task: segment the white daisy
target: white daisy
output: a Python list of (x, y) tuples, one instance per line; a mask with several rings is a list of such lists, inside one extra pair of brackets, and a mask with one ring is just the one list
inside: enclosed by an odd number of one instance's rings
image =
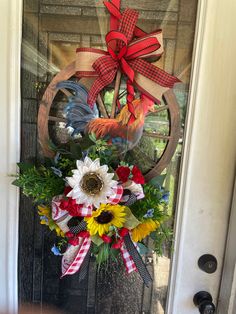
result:
[(112, 179), (114, 175), (113, 173), (108, 173), (108, 166), (106, 165), (100, 166), (100, 161), (101, 160), (97, 159), (93, 161), (87, 156), (84, 161), (77, 160), (76, 164), (78, 169), (72, 170), (73, 176), (71, 177), (67, 177), (66, 179), (72, 190), (66, 195), (75, 199), (77, 204), (93, 205), (97, 208), (103, 203), (107, 203), (109, 197), (113, 197), (115, 194), (113, 188), (117, 186), (118, 182)]

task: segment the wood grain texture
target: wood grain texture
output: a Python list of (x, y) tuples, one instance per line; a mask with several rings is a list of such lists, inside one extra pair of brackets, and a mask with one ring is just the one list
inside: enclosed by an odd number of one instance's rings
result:
[[(169, 113), (170, 133), (168, 136), (152, 133), (150, 133), (150, 136), (164, 139), (168, 140), (166, 147), (161, 157), (157, 162), (155, 167), (148, 172), (145, 176), (147, 181), (160, 174), (167, 166), (170, 162), (176, 148), (180, 134), (180, 120), (179, 107), (175, 96), (172, 90), (168, 90), (163, 96), (165, 100), (166, 105), (165, 109), (168, 109)], [(38, 133), (39, 141), (41, 145), (43, 154), (48, 157), (53, 157), (55, 153), (50, 149), (49, 144), (51, 141), (49, 137), (48, 126), (49, 114), (52, 103), (55, 96), (57, 92), (56, 85), (59, 81), (66, 80), (75, 74), (75, 62), (72, 62), (63, 70), (56, 75), (51, 82), (46, 90), (44, 95), (40, 104), (38, 116)], [(119, 89), (121, 74), (117, 75), (115, 87), (115, 93), (112, 106), (113, 110), (112, 113), (112, 117), (114, 114), (114, 104), (119, 91)], [(149, 135), (146, 132), (145, 135)]]
[(170, 138), (162, 155), (158, 161), (157, 160), (156, 166), (145, 175), (145, 179), (148, 181), (152, 179), (154, 177), (162, 173), (162, 172), (167, 166), (170, 163), (171, 159), (175, 152), (178, 142), (180, 135), (180, 117), (179, 106), (176, 98), (173, 91), (170, 88), (163, 96), (165, 100), (168, 105), (169, 115), (170, 128), (170, 132), (169, 136)]
[(118, 70), (116, 75), (114, 91), (114, 94), (112, 102), (111, 117), (111, 118), (115, 118), (116, 109), (117, 105), (117, 101), (119, 93), (120, 86), (121, 80), (121, 72), (122, 71)]
[(49, 85), (40, 103), (40, 105), (38, 115), (38, 135), (39, 141), (41, 145), (43, 154), (48, 157), (52, 157), (54, 156), (54, 152), (49, 148), (49, 143), (50, 141), (48, 131), (48, 119), (50, 110), (52, 103), (53, 100), (57, 92), (56, 86), (58, 82), (65, 80), (68, 80), (74, 73), (75, 75), (75, 62), (70, 63), (65, 69), (58, 73), (53, 79)]

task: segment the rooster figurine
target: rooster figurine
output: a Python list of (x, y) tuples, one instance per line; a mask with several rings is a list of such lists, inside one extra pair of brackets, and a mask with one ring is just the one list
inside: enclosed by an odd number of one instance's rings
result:
[(154, 102), (148, 98), (143, 96), (139, 99), (133, 101), (134, 114), (136, 119), (130, 124), (129, 122), (131, 114), (128, 109), (127, 104), (123, 107), (115, 119), (100, 118), (96, 104), (91, 107), (87, 104), (88, 91), (83, 85), (77, 82), (69, 81), (63, 81), (57, 84), (57, 88), (60, 89), (68, 88), (74, 91), (75, 95), (68, 98), (69, 102), (65, 109), (65, 114), (68, 121), (66, 127), (72, 127), (74, 130), (71, 136), (74, 136), (80, 133), (89, 134), (94, 133), (97, 138), (102, 138), (108, 141), (108, 142), (117, 146), (122, 153), (133, 148), (137, 145), (142, 135), (146, 115), (150, 112), (154, 112)]

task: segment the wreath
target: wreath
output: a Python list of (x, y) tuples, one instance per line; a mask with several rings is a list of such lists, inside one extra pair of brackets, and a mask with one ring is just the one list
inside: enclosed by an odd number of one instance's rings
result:
[[(119, 0), (104, 2), (110, 14), (110, 30), (106, 36), (107, 51), (91, 48), (78, 48), (76, 52), (76, 60), (54, 78), (47, 89), (40, 104), (38, 119), (39, 140), (45, 159), (44, 163), (37, 165), (19, 163), (20, 172), (13, 184), (21, 187), (24, 194), (33, 199), (38, 209), (41, 224), (47, 225), (49, 229), (56, 232), (58, 238), (52, 249), (53, 254), (62, 256), (62, 277), (79, 272), (81, 280), (86, 276), (91, 255), (95, 256), (98, 264), (103, 264), (111, 258), (115, 260), (121, 255), (128, 274), (137, 270), (147, 286), (152, 279), (141, 257), (150, 249), (145, 246), (145, 238), (149, 235), (153, 240), (152, 250), (161, 253), (162, 243), (171, 233), (165, 223), (168, 218), (168, 204), (169, 192), (162, 187), (164, 176), (160, 176), (161, 171), (166, 167), (174, 152), (179, 136), (178, 110), (175, 106), (176, 115), (171, 124), (172, 145), (167, 146), (162, 157), (151, 171), (145, 174), (140, 169), (131, 159), (129, 153), (138, 144), (143, 133), (145, 118), (149, 113), (155, 110), (155, 104), (160, 102), (163, 96), (176, 105), (175, 98), (170, 90), (179, 80), (151, 63), (160, 58), (163, 52), (162, 31), (158, 30), (149, 34), (137, 27), (138, 12), (132, 9), (126, 9), (121, 13)], [(67, 104), (64, 111), (66, 126), (70, 131), (72, 141), (65, 147), (54, 145), (49, 137), (48, 121), (51, 104), (58, 90), (63, 90), (67, 96)], [(101, 95), (105, 87), (115, 81), (114, 97), (110, 114), (108, 114)], [(120, 102), (119, 88), (122, 75), (126, 78), (126, 105)], [(80, 83), (85, 77), (88, 84)], [(76, 73), (76, 81), (70, 78)]]

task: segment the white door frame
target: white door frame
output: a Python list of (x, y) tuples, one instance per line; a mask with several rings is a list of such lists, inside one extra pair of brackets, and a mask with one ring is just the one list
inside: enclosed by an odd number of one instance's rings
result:
[(234, 194), (232, 202), (231, 213), (229, 223), (229, 230), (227, 240), (226, 250), (224, 262), (222, 279), (221, 284), (218, 302), (218, 310), (219, 314), (221, 313), (230, 314), (236, 314), (236, 250), (235, 246), (236, 232), (236, 181), (235, 179)]
[[(199, 2), (195, 44), (193, 60), (193, 67), (184, 150), (178, 197), (176, 224), (176, 235), (167, 314), (193, 314), (199, 312), (193, 305), (193, 297), (196, 292), (203, 290), (208, 291), (212, 294), (215, 304), (217, 300), (225, 248), (225, 241), (228, 229), (228, 223), (234, 180), (234, 167), (236, 152), (236, 117), (235, 113), (236, 93), (235, 83), (236, 79), (236, 49), (235, 36), (236, 22), (235, 18), (236, 0), (201, 0)], [(200, 270), (197, 264), (198, 258), (205, 253), (210, 253), (216, 256), (218, 261), (218, 269), (215, 273), (210, 275)], [(193, 223), (197, 227), (193, 229)]]
[(0, 112), (0, 132), (1, 136), (0, 145), (0, 184), (0, 205), (1, 211), (0, 228), (1, 232), (0, 241), (0, 267), (1, 271), (0, 280), (0, 310), (3, 313), (17, 313), (18, 297), (17, 281), (18, 273), (17, 265), (18, 249), (18, 190), (10, 184), (14, 179), (8, 175), (16, 173), (16, 163), (20, 157), (20, 74), (21, 46), (22, 8), (22, 1), (16, 0), (0, 0), (0, 26), (1, 34), (0, 63), (0, 93), (1, 97)]
[[(192, 297), (194, 293), (203, 288), (214, 292), (218, 286), (221, 266), (225, 247), (224, 240), (227, 230), (227, 220), (233, 181), (233, 171), (231, 165), (235, 156), (235, 147), (232, 134), (236, 130), (233, 121), (235, 94), (235, 65), (236, 45), (234, 41), (235, 19), (235, 0), (199, 0), (199, 10), (194, 53), (194, 61), (188, 117), (188, 122), (180, 183), (176, 229), (176, 241), (167, 314), (186, 314), (197, 313), (192, 304)], [(0, 0), (0, 26), (2, 38), (0, 53), (1, 67), (0, 78), (1, 100), (0, 110), (1, 124), (1, 139), (0, 143), (1, 151), (0, 159), (1, 169), (1, 213), (0, 228), (1, 232), (0, 243), (0, 265), (1, 269), (0, 292), (0, 309), (17, 314), (17, 301), (18, 297), (17, 286), (18, 210), (18, 197), (17, 190), (10, 184), (12, 180), (7, 175), (16, 171), (15, 163), (19, 161), (20, 153), (20, 55), (22, 12), (22, 0)], [(196, 265), (197, 258), (207, 250), (218, 256), (219, 264), (219, 271), (211, 277), (199, 271)], [(220, 230), (220, 234), (209, 232), (207, 220)], [(193, 220), (199, 228), (192, 232), (189, 227)], [(207, 240), (207, 246), (201, 246)], [(214, 298), (218, 297), (213, 293)]]

